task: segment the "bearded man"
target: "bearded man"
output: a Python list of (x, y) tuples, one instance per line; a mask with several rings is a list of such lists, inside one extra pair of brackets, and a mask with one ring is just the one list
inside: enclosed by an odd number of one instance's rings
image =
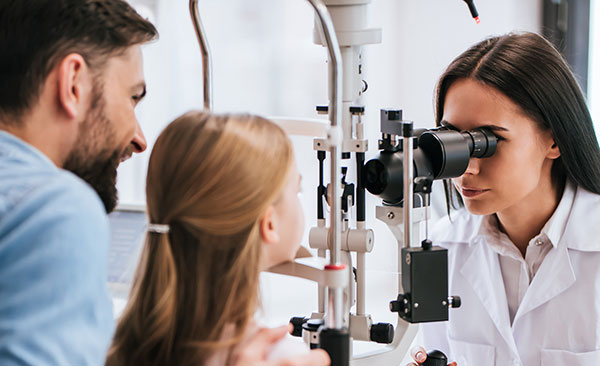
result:
[(116, 206), (116, 169), (119, 162), (147, 148), (133, 109), (145, 94), (140, 45), (157, 37), (156, 28), (122, 1), (46, 0), (3, 0), (0, 4), (0, 152), (0, 365), (81, 365), (102, 364), (114, 327), (112, 308), (106, 284), (107, 254), (110, 237), (106, 213)]
[[(0, 365), (102, 365), (114, 328), (111, 300), (107, 288), (107, 256), (110, 237), (106, 213), (112, 211), (117, 204), (116, 177), (118, 163), (146, 149), (146, 142), (135, 114), (135, 107), (146, 94), (140, 45), (157, 38), (156, 28), (122, 0), (1, 0), (0, 5)], [(312, 352), (309, 357), (266, 362), (267, 349), (287, 333), (285, 328), (260, 330), (247, 344), (236, 361), (236, 365), (327, 365), (329, 361), (325, 353)]]

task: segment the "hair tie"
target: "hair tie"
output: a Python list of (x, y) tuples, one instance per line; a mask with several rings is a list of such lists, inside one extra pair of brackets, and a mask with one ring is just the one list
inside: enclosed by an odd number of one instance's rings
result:
[(161, 234), (168, 234), (170, 229), (168, 225), (158, 224), (149, 224), (147, 229), (148, 231), (149, 232)]

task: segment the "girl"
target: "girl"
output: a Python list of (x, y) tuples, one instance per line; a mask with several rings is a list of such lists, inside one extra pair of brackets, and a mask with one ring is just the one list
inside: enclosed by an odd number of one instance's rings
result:
[[(297, 195), (300, 181), (290, 141), (279, 127), (261, 117), (216, 115), (193, 111), (177, 119), (162, 132), (152, 151), (147, 178), (147, 204), (149, 219), (151, 223), (129, 302), (119, 322), (106, 365), (215, 365), (248, 364), (241, 360), (253, 350), (239, 351), (255, 329), (252, 319), (258, 305), (259, 272), (294, 257), (302, 237), (304, 220)], [(328, 358), (323, 351), (308, 354), (307, 350), (303, 363), (288, 363), (295, 365), (328, 365)]]
[[(452, 62), (441, 78), (437, 87), (436, 122), (461, 131), (486, 126), (495, 132), (499, 140), (496, 153), (489, 159), (471, 159), (465, 174), (447, 183), (448, 206), (465, 206), (436, 228), (433, 241), (449, 249), (449, 291), (462, 297), (462, 307), (451, 312), (449, 322), (422, 326), (424, 347), (443, 350), (460, 365), (600, 365), (600, 152), (593, 126), (583, 95), (566, 63), (551, 44), (536, 34), (524, 33), (490, 38), (472, 47)], [(415, 361), (424, 362), (424, 349), (418, 349), (412, 354)]]

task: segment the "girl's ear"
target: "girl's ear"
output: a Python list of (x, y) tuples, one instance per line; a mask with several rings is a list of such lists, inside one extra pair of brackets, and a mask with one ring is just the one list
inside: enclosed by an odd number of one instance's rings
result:
[(275, 210), (273, 206), (269, 206), (268, 208), (262, 217), (259, 224), (260, 235), (262, 240), (264, 244), (273, 244), (279, 242), (280, 238), (277, 229), (276, 218), (276, 214)]

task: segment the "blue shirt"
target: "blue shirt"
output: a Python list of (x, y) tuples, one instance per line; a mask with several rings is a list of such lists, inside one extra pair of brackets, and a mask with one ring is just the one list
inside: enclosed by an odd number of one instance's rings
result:
[(111, 302), (107, 287), (107, 256), (110, 237), (108, 220), (102, 203), (90, 186), (73, 174), (58, 168), (41, 152), (10, 134), (0, 131), (0, 365), (61, 365), (103, 365), (114, 327)]

